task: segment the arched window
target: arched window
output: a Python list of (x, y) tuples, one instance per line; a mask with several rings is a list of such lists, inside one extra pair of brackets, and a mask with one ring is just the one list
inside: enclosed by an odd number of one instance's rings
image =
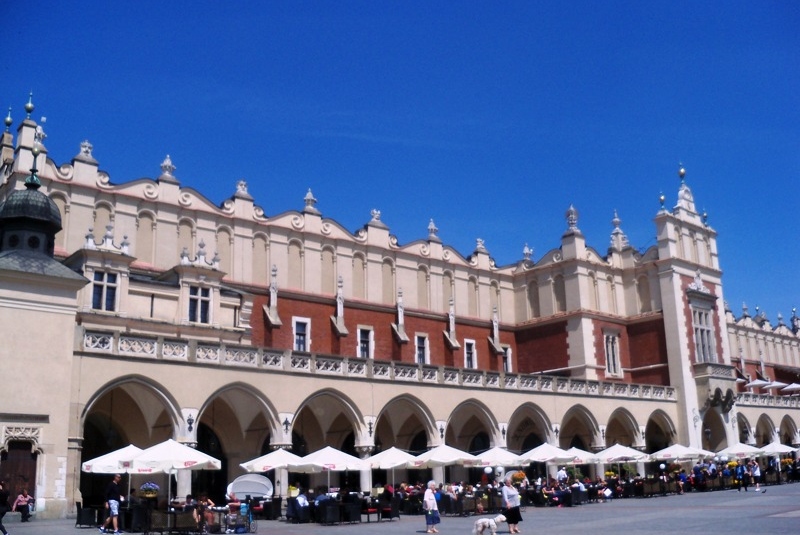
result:
[(233, 278), (233, 268), (232, 239), (231, 234), (228, 230), (223, 228), (224, 229), (218, 229), (216, 239), (216, 250), (211, 252), (213, 259), (213, 254), (217, 252), (220, 262), (219, 269), (225, 273), (230, 277)]
[(353, 283), (352, 294), (355, 299), (365, 299), (366, 293), (365, 289), (366, 279), (366, 266), (364, 256), (357, 254), (353, 256), (352, 266), (353, 272)]
[(430, 308), (428, 287), (429, 279), (427, 269), (423, 266), (419, 266), (417, 272), (417, 305), (419, 308), (426, 309)]
[(184, 250), (188, 253), (190, 258), (194, 258), (196, 254), (196, 249), (194, 243), (194, 231), (192, 223), (188, 220), (185, 219), (180, 221), (178, 228), (178, 241), (177, 260), (180, 261), (180, 255)]
[(443, 274), (442, 279), (442, 291), (443, 301), (442, 306), (444, 312), (449, 312), (450, 300), (454, 297), (453, 290), (453, 276), (451, 272), (448, 271)]
[(300, 243), (296, 241), (291, 241), (288, 246), (288, 287), (296, 289), (303, 289), (303, 267), (302, 248)]
[(107, 230), (107, 226), (111, 224), (112, 218), (112, 207), (104, 203), (96, 204), (95, 208), (93, 234), (94, 233), (95, 242), (98, 243), (102, 242), (103, 238)]
[(253, 254), (252, 277), (254, 284), (267, 286), (270, 275), (270, 271), (268, 259), (268, 245), (267, 238), (263, 235), (259, 234), (254, 237), (253, 242)]
[(386, 304), (391, 304), (395, 303), (395, 290), (394, 271), (394, 267), (390, 259), (384, 259), (382, 266), (382, 302)]
[(637, 280), (637, 292), (639, 304), (639, 309), (640, 313), (650, 312), (652, 309), (649, 280), (647, 276), (641, 275)]
[(540, 317), (541, 313), (540, 309), (538, 281), (535, 279), (529, 282), (527, 290), (529, 313), (529, 319)]
[(562, 275), (558, 275), (554, 277), (552, 290), (553, 292), (554, 306), (555, 312), (566, 312), (567, 308), (566, 299), (565, 281)]
[(153, 216), (149, 213), (145, 212), (141, 212), (138, 216), (136, 234), (136, 240), (133, 245), (134, 253), (138, 260), (148, 264), (152, 264), (154, 260), (154, 250), (155, 242), (154, 238), (155, 230), (155, 221)]
[(474, 317), (478, 316), (478, 285), (477, 281), (474, 277), (470, 277), (468, 283), (468, 293), (467, 297), (468, 301), (468, 315)]
[(333, 249), (329, 247), (325, 247), (322, 251), (321, 256), (321, 290), (323, 294), (332, 295), (336, 293), (336, 277), (334, 261), (334, 253)]

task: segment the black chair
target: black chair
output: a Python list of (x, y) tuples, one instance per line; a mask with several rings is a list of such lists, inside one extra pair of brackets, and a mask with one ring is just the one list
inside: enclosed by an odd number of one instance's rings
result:
[(162, 511), (154, 510), (150, 513), (149, 524), (145, 533), (150, 534), (157, 532), (161, 534), (170, 531), (170, 518), (168, 514)]
[(402, 502), (402, 497), (398, 495), (394, 495), (389, 503), (388, 509), (381, 508), (381, 514), (380, 519), (388, 518), (390, 521), (395, 518), (400, 519), (400, 510)]
[(75, 527), (97, 527), (97, 518), (96, 511), (91, 508), (83, 508), (81, 502), (76, 502), (76, 506), (77, 514)]
[(296, 496), (287, 500), (287, 508), (286, 515), (287, 521), (294, 523), (308, 523), (310, 520), (310, 507), (301, 507), (298, 505)]
[[(315, 511), (316, 521), (321, 524), (329, 525), (341, 522), (340, 521), (340, 508), (338, 503), (333, 500), (327, 500), (320, 502)], [(359, 513), (360, 515), (360, 508)]]
[(344, 504), (344, 509), (342, 513), (343, 514), (342, 521), (350, 523), (361, 523), (361, 501), (352, 501)]

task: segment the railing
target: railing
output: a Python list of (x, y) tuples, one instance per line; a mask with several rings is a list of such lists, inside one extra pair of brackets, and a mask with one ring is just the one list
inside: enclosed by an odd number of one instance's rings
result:
[(118, 332), (87, 331), (83, 335), (81, 350), (88, 355), (109, 355), (117, 357), (191, 363), (209, 366), (238, 367), (273, 372), (305, 373), (345, 378), (366, 378), (378, 381), (389, 381), (527, 392), (535, 392), (570, 395), (677, 401), (675, 388), (670, 386), (595, 381), (535, 374), (519, 374), (436, 366), (288, 351), (283, 352), (246, 346), (207, 343), (163, 337), (133, 336)]
[(741, 393), (737, 395), (736, 404), (742, 406), (752, 406), (782, 408), (800, 408), (800, 397), (796, 396), (763, 394), (745, 393)]

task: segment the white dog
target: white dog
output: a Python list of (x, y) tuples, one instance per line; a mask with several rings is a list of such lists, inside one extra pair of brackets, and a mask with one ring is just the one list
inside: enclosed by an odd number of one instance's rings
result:
[(490, 532), (490, 535), (495, 535), (497, 530), (497, 525), (506, 521), (506, 517), (501, 514), (493, 518), (480, 518), (475, 521), (472, 533), (474, 535), (482, 535), (487, 528)]

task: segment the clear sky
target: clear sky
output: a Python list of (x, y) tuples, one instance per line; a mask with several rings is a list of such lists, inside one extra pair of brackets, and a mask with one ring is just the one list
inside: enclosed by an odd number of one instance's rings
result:
[(580, 211), (579, 225), (589, 245), (606, 254), (615, 208), (633, 247), (644, 249), (655, 243), (654, 217), (663, 191), (668, 209), (677, 202), (678, 164), (682, 161), (699, 210), (707, 210), (709, 223), (718, 233), (725, 297), (738, 317), (745, 301), (752, 315), (758, 305), (775, 325), (779, 311), (786, 319), (800, 302), (800, 245), (796, 223), (800, 200), (800, 2), (566, 1), (263, 1), (0, 1), (3, 36), (0, 55), (0, 110), (10, 106), (17, 125), (30, 90), (34, 91), (34, 120), (45, 116), (48, 155), (58, 163), (69, 162), (85, 138), (94, 144), (94, 156), (115, 183), (159, 175), (161, 161), (170, 153), (180, 184), (197, 189), (218, 204), (234, 193), (236, 181), (243, 178), (267, 216), (303, 207), (303, 196), (311, 187), (321, 212), (353, 231), (367, 223), (375, 207), (401, 244), (425, 237), (432, 217), (443, 241), (468, 256), (480, 237), (499, 266), (519, 261), (525, 243), (534, 248), (534, 260), (559, 245), (570, 203)]

